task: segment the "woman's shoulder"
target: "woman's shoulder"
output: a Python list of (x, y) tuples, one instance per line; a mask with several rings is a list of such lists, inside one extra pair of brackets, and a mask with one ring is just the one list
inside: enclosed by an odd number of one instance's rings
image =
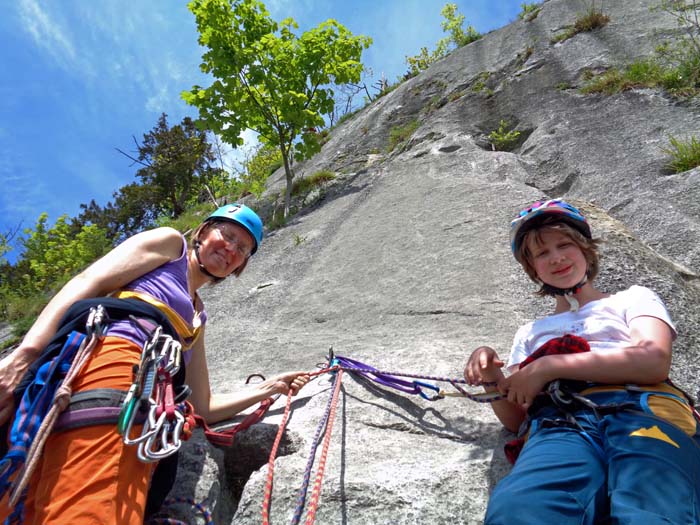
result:
[(186, 248), (186, 242), (184, 236), (177, 230), (171, 227), (160, 227), (142, 232), (136, 235), (133, 239), (139, 239), (144, 247), (152, 251), (161, 253), (168, 256), (168, 258), (172, 260), (180, 258)]

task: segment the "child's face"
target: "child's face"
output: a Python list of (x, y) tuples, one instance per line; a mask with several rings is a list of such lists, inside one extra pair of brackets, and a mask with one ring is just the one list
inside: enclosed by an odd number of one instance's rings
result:
[(546, 284), (559, 288), (570, 288), (579, 284), (586, 274), (587, 264), (584, 254), (577, 244), (566, 234), (551, 229), (543, 229), (539, 235), (531, 235), (528, 240), (528, 247), (532, 266), (535, 270), (539, 279)]

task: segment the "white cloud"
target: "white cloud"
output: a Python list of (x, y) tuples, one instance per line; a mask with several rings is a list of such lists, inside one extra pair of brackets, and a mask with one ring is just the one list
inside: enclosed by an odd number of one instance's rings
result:
[(46, 51), (62, 66), (68, 68), (73, 67), (78, 59), (74, 44), (71, 40), (69, 32), (62, 28), (60, 22), (48, 14), (36, 0), (20, 0), (18, 5), (21, 24), (31, 35), (37, 45)]

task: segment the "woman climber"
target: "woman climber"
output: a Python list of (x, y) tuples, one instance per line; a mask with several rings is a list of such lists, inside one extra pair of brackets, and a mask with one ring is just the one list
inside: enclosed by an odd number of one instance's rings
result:
[(485, 519), (486, 525), (549, 523), (560, 525), (605, 523), (628, 524), (700, 524), (700, 438), (691, 400), (668, 381), (675, 328), (662, 301), (649, 289), (637, 285), (612, 295), (598, 290), (592, 283), (598, 272), (598, 241), (592, 238), (590, 226), (579, 210), (560, 199), (534, 203), (511, 222), (511, 244), (513, 254), (530, 278), (541, 286), (538, 294), (555, 298), (554, 313), (520, 327), (516, 334), (506, 369), (511, 372), (507, 378), (501, 369), (505, 364), (491, 347), (478, 347), (468, 359), (464, 374), (469, 384), (484, 384), (486, 391), (499, 391), (508, 398), (493, 403), (494, 412), (507, 429), (525, 434), (526, 441), (511, 472), (496, 487), (491, 495)]
[[(209, 423), (222, 421), (275, 394), (296, 394), (310, 378), (304, 372), (289, 372), (271, 378), (241, 392), (230, 394), (211, 394), (203, 334), (207, 317), (197, 290), (205, 284), (220, 281), (232, 274), (239, 277), (263, 239), (263, 224), (257, 214), (246, 205), (232, 204), (216, 209), (192, 234), (190, 248), (181, 233), (171, 228), (159, 228), (137, 234), (122, 243), (66, 284), (48, 304), (16, 350), (0, 362), (0, 423), (8, 420), (15, 411), (13, 392), (32, 363), (38, 359), (53, 337), (81, 303), (97, 297), (106, 304), (127, 305), (127, 309), (152, 311), (153, 315), (131, 315), (109, 320), (95, 348), (71, 385), (74, 395), (90, 391), (116, 391), (124, 395), (134, 386), (137, 367), (144, 364), (142, 347), (155, 335), (154, 319), (163, 319), (163, 330), (169, 326), (174, 338), (180, 342), (182, 360), (186, 365), (185, 382), (191, 390), (188, 400), (196, 412)], [(134, 446), (126, 446), (114, 423), (93, 425), (49, 434), (44, 451), (23, 495), (21, 512), (9, 504), (7, 493), (0, 504), (0, 519), (19, 519), (28, 524), (54, 523), (142, 525), (153, 463), (141, 461)]]

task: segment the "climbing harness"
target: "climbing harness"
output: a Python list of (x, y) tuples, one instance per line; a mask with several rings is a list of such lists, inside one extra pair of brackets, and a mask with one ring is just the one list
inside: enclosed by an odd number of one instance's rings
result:
[[(11, 488), (9, 503), (16, 508), (9, 520), (21, 518), (24, 499), (28, 482), (37, 465), (45, 443), (61, 411), (68, 405), (71, 395), (71, 384), (82, 368), (101, 337), (106, 321), (106, 313), (103, 306), (90, 307), (85, 328), (86, 334), (71, 332), (57, 357), (44, 364), (38, 370), (33, 387), (26, 390), (19, 406), (10, 435), (12, 446), (0, 463), (0, 496)], [(10, 477), (17, 472), (17, 481), (11, 482)]]
[[(542, 392), (537, 396), (528, 410), (528, 414), (516, 438), (506, 443), (504, 449), (507, 458), (513, 465), (525, 443), (532, 421), (538, 419), (539, 428), (564, 427), (579, 431), (584, 438), (604, 457), (603, 453), (576, 419), (575, 413), (583, 410), (590, 411), (598, 421), (605, 416), (623, 411), (637, 410), (638, 402), (624, 402), (600, 404), (592, 400), (589, 396), (599, 385), (585, 381), (557, 379), (546, 384)], [(539, 358), (552, 355), (588, 352), (591, 348), (585, 339), (571, 334), (551, 339), (541, 346), (520, 364), (519, 368), (523, 368)], [(663, 384), (667, 385), (669, 392), (655, 394), (673, 398), (682, 403), (686, 403), (695, 420), (700, 424), (700, 415), (695, 407), (694, 399), (667, 379)], [(636, 392), (641, 394), (654, 393), (654, 386), (642, 387), (631, 384), (624, 385), (606, 385), (602, 388), (608, 391), (619, 391)], [(540, 417), (541, 411), (552, 407), (556, 409), (556, 415)]]

